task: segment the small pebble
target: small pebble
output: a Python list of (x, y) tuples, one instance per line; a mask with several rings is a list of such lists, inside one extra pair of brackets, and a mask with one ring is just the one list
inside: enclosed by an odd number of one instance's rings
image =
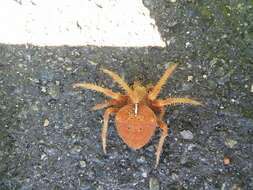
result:
[(145, 157), (143, 156), (141, 156), (141, 157), (137, 159), (137, 162), (141, 164), (145, 163), (146, 161)]
[(236, 100), (232, 98), (231, 101), (233, 103), (237, 102), (236, 101)]
[(205, 73), (203, 76), (204, 79), (207, 79), (207, 75)]
[(31, 110), (33, 110), (35, 112), (39, 111), (39, 108), (37, 104), (36, 103), (31, 105)]
[(41, 88), (41, 92), (46, 93), (47, 90), (45, 86), (42, 86)]
[(60, 85), (60, 81), (56, 80), (58, 81), (55, 81), (55, 82), (58, 87)]
[(181, 156), (180, 163), (181, 164), (183, 165), (187, 163), (188, 159), (185, 154)]
[(71, 71), (73, 69), (71, 67), (67, 67), (66, 69), (67, 71)]
[(227, 183), (223, 183), (221, 187), (221, 190), (225, 190), (226, 184)]
[(230, 158), (226, 156), (225, 156), (223, 161), (224, 165), (229, 165), (230, 163)]
[(69, 151), (73, 154), (76, 154), (81, 152), (82, 148), (82, 147), (78, 145), (74, 145), (74, 147)]
[(174, 44), (176, 42), (176, 38), (174, 37), (172, 37), (168, 39), (167, 42), (168, 47), (170, 44)]
[(24, 65), (22, 64), (18, 64), (18, 65), (21, 69)]
[(81, 168), (85, 168), (86, 166), (86, 161), (82, 160), (79, 162)]
[(243, 188), (239, 186), (241, 185), (238, 184), (234, 184), (231, 188), (230, 190), (243, 190)]
[(184, 91), (189, 91), (191, 89), (191, 85), (188, 83), (183, 83), (182, 86), (181, 90), (182, 89)]
[(48, 93), (52, 98), (57, 99), (59, 97), (60, 91), (60, 87), (56, 85), (53, 85), (48, 88)]
[(186, 49), (187, 48), (191, 46), (191, 43), (190, 42), (186, 42), (185, 45)]
[(157, 178), (155, 177), (150, 177), (149, 182), (149, 189), (152, 190), (159, 190), (160, 188), (159, 182)]
[(41, 156), (41, 160), (46, 160), (47, 159), (47, 155), (46, 154), (42, 154)]
[(147, 178), (148, 174), (145, 170), (143, 173), (142, 171), (142, 177)]
[(98, 63), (94, 61), (90, 60), (88, 62), (92, 65), (96, 66), (97, 64), (98, 66)]
[(187, 79), (188, 82), (191, 82), (193, 80), (193, 76), (188, 76)]
[(252, 92), (253, 94), (253, 85), (252, 83), (250, 92)]
[(45, 118), (43, 126), (46, 127), (48, 127), (49, 123), (49, 121), (50, 120), (46, 119)]
[(212, 67), (213, 66), (218, 62), (218, 58), (213, 58), (210, 62), (210, 66)]
[(181, 135), (183, 139), (190, 140), (194, 139), (193, 138), (193, 135), (191, 131), (187, 130), (184, 130), (180, 132)]
[(64, 62), (64, 58), (60, 57), (57, 57), (57, 58), (60, 62)]
[(95, 189), (98, 190), (104, 190), (103, 186), (101, 185), (100, 185)]
[(172, 180), (176, 181), (176, 179), (177, 181), (179, 177), (176, 173), (172, 173), (172, 174), (171, 178), (172, 176)]
[(232, 139), (226, 139), (225, 141), (225, 145), (230, 148), (233, 148), (237, 143), (238, 142)]

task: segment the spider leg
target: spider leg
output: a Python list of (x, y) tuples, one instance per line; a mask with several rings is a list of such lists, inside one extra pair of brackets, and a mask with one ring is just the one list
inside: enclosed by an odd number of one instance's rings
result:
[(159, 163), (160, 157), (162, 150), (162, 149), (164, 142), (165, 139), (168, 135), (168, 127), (165, 122), (159, 119), (158, 122), (159, 126), (162, 130), (162, 133), (160, 138), (159, 141), (157, 148), (156, 155), (156, 162), (155, 167), (156, 169)]
[(121, 105), (123, 106), (127, 101), (128, 97), (123, 95), (122, 94), (121, 98), (116, 100), (114, 99), (107, 100), (102, 103), (97, 104), (90, 109), (93, 111), (101, 109), (112, 106), (121, 106)]
[(168, 78), (169, 78), (172, 73), (176, 68), (178, 64), (172, 64), (164, 73), (163, 75), (157, 83), (152, 89), (150, 93), (148, 94), (148, 98), (151, 100), (155, 100), (157, 97), (162, 88), (162, 87), (166, 82)]
[(189, 98), (166, 98), (168, 99), (160, 100), (162, 99), (154, 100), (152, 103), (153, 106), (157, 107), (161, 107), (169, 105), (183, 104), (198, 105), (204, 105), (200, 102)]
[(111, 106), (115, 105), (118, 103), (113, 99), (109, 100), (107, 100), (102, 103), (97, 104), (90, 109), (93, 111), (98, 110)]
[(109, 116), (114, 113), (115, 113), (120, 109), (116, 108), (110, 108), (106, 109), (106, 110), (103, 116), (103, 121), (104, 119), (102, 130), (101, 136), (102, 140), (102, 145), (104, 153), (106, 154), (106, 139), (107, 135), (108, 127)]
[(133, 102), (134, 103), (138, 103), (138, 98), (134, 93), (133, 91), (125, 81), (117, 74), (111, 71), (106, 69), (102, 69), (104, 73), (108, 74), (113, 80), (119, 84), (121, 88), (125, 90), (130, 98)]
[(89, 83), (85, 83), (86, 82), (82, 83), (77, 83), (73, 85), (73, 88), (80, 88), (93, 90), (104, 94), (105, 95), (117, 100), (118, 99), (120, 99), (122, 95), (119, 93), (114, 92), (111, 90), (107, 88), (104, 88), (94, 84)]

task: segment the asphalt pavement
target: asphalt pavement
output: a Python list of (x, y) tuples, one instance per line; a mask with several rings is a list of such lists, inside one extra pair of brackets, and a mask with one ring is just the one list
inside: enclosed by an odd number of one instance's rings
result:
[[(61, 189), (100, 190), (142, 190), (175, 189), (234, 190), (253, 189), (253, 59), (252, 48), (253, 6), (251, 1), (196, 1), (192, 0), (176, 1), (159, 1), (143, 0), (144, 4), (150, 11), (167, 46), (165, 47), (146, 47), (140, 48), (83, 46), (79, 47), (62, 46), (58, 47), (39, 47), (31, 45), (0, 45), (0, 177), (0, 190), (14, 189), (27, 190)], [(110, 119), (107, 150), (107, 156), (103, 153), (100, 137), (103, 111), (90, 111), (91, 107), (106, 98), (102, 95), (88, 90), (73, 90), (72, 85), (77, 82), (84, 81), (95, 83), (118, 91), (122, 91), (110, 78), (101, 72), (101, 67), (115, 71), (131, 85), (136, 79), (146, 84), (155, 83), (169, 65), (174, 62), (180, 62), (179, 66), (163, 89), (159, 97), (193, 97), (203, 102), (205, 107), (182, 105), (168, 107), (165, 114), (165, 122), (170, 126), (169, 135), (166, 139), (158, 168), (154, 170), (155, 160), (155, 151), (160, 135), (159, 129), (149, 143), (142, 149), (135, 151), (126, 146), (116, 133), (114, 119)]]

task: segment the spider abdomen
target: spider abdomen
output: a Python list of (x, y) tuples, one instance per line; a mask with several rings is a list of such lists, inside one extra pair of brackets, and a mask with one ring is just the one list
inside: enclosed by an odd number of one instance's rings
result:
[(134, 109), (134, 105), (132, 104), (128, 104), (120, 109), (117, 113), (116, 116), (116, 127), (119, 135), (126, 144), (130, 147), (134, 149), (138, 149), (143, 147), (146, 143), (147, 144), (154, 133), (157, 126), (156, 116), (155, 114), (150, 108), (143, 104), (139, 104), (138, 106), (138, 110), (137, 114), (135, 114)]

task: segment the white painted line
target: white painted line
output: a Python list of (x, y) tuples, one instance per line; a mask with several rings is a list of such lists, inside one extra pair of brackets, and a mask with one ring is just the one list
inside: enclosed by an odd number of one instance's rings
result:
[(150, 16), (149, 10), (142, 5), (142, 0), (0, 0), (0, 43), (15, 44), (25, 44), (27, 43), (42, 46), (49, 45), (65, 45), (76, 46), (80, 45), (111, 46), (131, 47), (158, 46), (164, 47), (166, 45), (161, 38), (154, 21)]

